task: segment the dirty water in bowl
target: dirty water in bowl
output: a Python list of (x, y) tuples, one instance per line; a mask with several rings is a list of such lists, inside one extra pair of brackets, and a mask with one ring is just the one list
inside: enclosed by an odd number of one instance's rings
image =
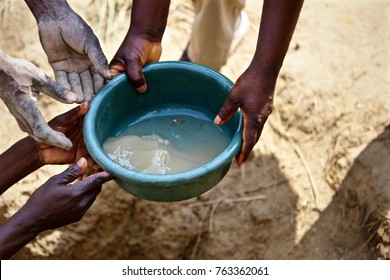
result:
[(122, 121), (114, 131), (113, 135), (107, 139), (103, 144), (103, 148), (110, 158), (119, 164), (127, 168), (145, 173), (162, 174), (170, 174), (184, 171), (192, 169), (207, 163), (219, 154), (229, 145), (230, 139), (229, 134), (220, 127), (214, 124), (212, 120), (205, 114), (192, 109), (158, 109), (138, 117), (135, 119), (131, 117)]

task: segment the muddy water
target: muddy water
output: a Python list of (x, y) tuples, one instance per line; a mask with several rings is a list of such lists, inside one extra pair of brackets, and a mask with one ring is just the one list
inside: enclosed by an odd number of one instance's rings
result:
[(108, 138), (103, 144), (103, 148), (109, 157), (121, 165), (128, 168), (146, 173), (163, 174), (169, 174), (189, 170), (208, 162), (216, 156), (229, 145), (229, 137), (221, 128), (217, 126), (207, 117), (195, 111), (189, 110), (161, 110), (143, 117), (136, 121), (124, 120), (116, 130), (117, 131), (114, 136)]

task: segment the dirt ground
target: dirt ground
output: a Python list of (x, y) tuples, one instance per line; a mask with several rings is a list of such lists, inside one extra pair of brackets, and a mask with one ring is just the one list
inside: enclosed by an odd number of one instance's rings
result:
[[(228, 174), (215, 188), (196, 198), (176, 203), (161, 203), (146, 201), (132, 196), (113, 183), (107, 183), (95, 203), (79, 223), (43, 233), (14, 256), (15, 259), (390, 259), (390, 46), (390, 0), (363, 1), (313, 0), (305, 3), (278, 81), (273, 112), (266, 125), (261, 138), (247, 163), (241, 169), (234, 163)], [(52, 75), (38, 38), (36, 23), (22, 0), (11, 2), (10, 10), (2, 16), (0, 23), (0, 49), (10, 54), (33, 62)], [(187, 43), (194, 14), (190, 0), (172, 0), (169, 22), (163, 42), (164, 50), (162, 60), (177, 60)], [(3, 194), (0, 200), (0, 218), (3, 222), (22, 206), (34, 190), (52, 175), (64, 170), (65, 166), (47, 166), (27, 177)], [(247, 0), (246, 10), (251, 21), (251, 29), (238, 49), (230, 58), (222, 73), (235, 81), (248, 65), (254, 52), (260, 18), (261, 1)], [(1, 152), (24, 136), (3, 104), (1, 104), (0, 141)], [(108, 61), (112, 58), (127, 29), (126, 13), (122, 13), (125, 22), (115, 26), (116, 34), (108, 34), (101, 42)], [(99, 9), (98, 1), (69, 1), (74, 9), (95, 28)], [(47, 120), (71, 108), (43, 96), (38, 102)]]

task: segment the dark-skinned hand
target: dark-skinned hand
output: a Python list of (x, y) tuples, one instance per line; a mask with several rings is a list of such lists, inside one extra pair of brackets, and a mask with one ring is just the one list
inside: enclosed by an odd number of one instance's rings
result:
[(95, 200), (101, 189), (102, 184), (112, 179), (112, 176), (106, 172), (99, 172), (73, 184), (71, 183), (82, 176), (86, 172), (87, 166), (87, 161), (82, 157), (78, 162), (72, 165), (63, 172), (50, 178), (49, 180), (35, 191), (20, 211), (23, 213), (25, 212), (29, 223), (34, 222), (31, 226), (31, 231), (41, 232), (50, 229), (56, 228), (79, 221)]
[(236, 162), (240, 165), (246, 161), (253, 148), (260, 138), (264, 125), (272, 111), (273, 100), (275, 87), (275, 79), (262, 74), (259, 75), (249, 69), (241, 75), (236, 82), (220, 110), (214, 121), (218, 125), (225, 124), (240, 107), (244, 120), (243, 135), (243, 140), (241, 149), (236, 156)]
[(89, 108), (89, 103), (85, 102), (69, 111), (54, 118), (47, 124), (54, 130), (63, 133), (66, 137), (72, 141), (73, 146), (71, 150), (66, 150), (50, 145), (43, 143), (37, 143), (39, 150), (39, 158), (42, 162), (42, 164), (68, 164), (73, 163), (79, 158), (83, 157), (87, 158), (88, 166), (96, 170), (101, 169), (92, 159), (87, 150), (85, 145), (82, 131), (83, 129), (83, 119)]
[(110, 63), (110, 72), (115, 76), (123, 72), (125, 72), (132, 85), (138, 92), (143, 93), (147, 90), (146, 82), (142, 72), (142, 68), (145, 64), (159, 61), (162, 51), (161, 43), (157, 41), (151, 41), (150, 39), (130, 35), (127, 36)]

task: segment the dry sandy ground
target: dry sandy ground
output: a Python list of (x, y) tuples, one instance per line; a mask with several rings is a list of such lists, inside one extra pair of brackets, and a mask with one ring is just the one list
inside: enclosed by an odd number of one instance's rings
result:
[[(106, 184), (101, 194), (81, 222), (56, 230), (44, 233), (17, 254), (17, 259), (390, 259), (390, 226), (390, 100), (389, 96), (390, 76), (390, 0), (362, 1), (312, 0), (305, 3), (278, 81), (274, 109), (259, 142), (246, 165), (241, 169), (234, 164), (226, 177), (213, 189), (197, 198), (177, 203), (158, 203), (141, 200), (125, 192), (113, 183)], [(24, 3), (20, 1), (12, 1), (11, 9), (0, 23), (0, 48), (12, 55), (29, 60), (51, 73), (38, 39), (35, 23)], [(177, 60), (187, 43), (193, 18), (192, 2), (173, 0), (168, 26), (164, 39), (164, 52), (162, 60)], [(32, 192), (50, 177), (66, 168), (49, 166), (32, 174), (9, 190), (0, 199), (0, 217), (4, 221), (22, 206)], [(251, 28), (243, 43), (230, 58), (222, 72), (234, 81), (250, 62), (255, 46), (262, 1), (248, 0), (246, 8), (251, 21)], [(5, 107), (1, 104), (0, 142), (1, 152), (23, 136)], [(103, 47), (108, 59), (112, 57), (126, 32), (127, 24), (121, 24), (116, 34), (105, 39)], [(69, 107), (44, 97), (38, 102), (47, 119), (66, 111)], [(99, 5), (70, 1), (75, 9), (93, 26)]]

